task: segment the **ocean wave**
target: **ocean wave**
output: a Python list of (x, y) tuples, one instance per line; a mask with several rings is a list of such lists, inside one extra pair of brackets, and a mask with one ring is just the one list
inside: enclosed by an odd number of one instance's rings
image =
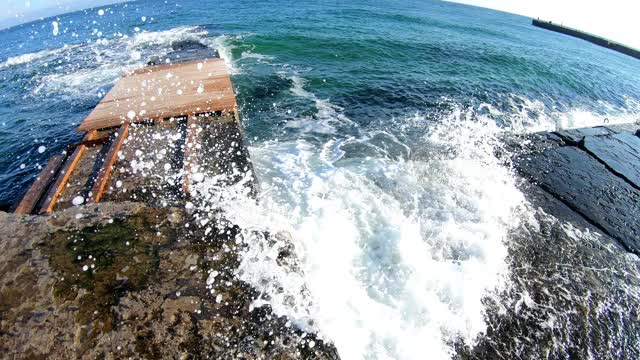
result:
[(212, 38), (208, 38), (204, 41), (206, 45), (218, 49), (221, 58), (224, 60), (228, 70), (231, 75), (236, 75), (241, 73), (240, 68), (236, 64), (236, 60), (234, 60), (232, 52), (235, 47), (232, 43), (232, 41), (242, 38), (242, 35), (222, 35)]
[(130, 40), (127, 40), (127, 45), (131, 48), (136, 48), (152, 46), (169, 46), (175, 42), (189, 40), (198, 41), (210, 34), (204, 29), (197, 26), (184, 26), (162, 31), (151, 32), (149, 31), (144, 31), (136, 33)]
[(207, 31), (197, 26), (180, 27), (163, 31), (151, 32), (145, 31), (136, 33), (131, 36), (120, 34), (113, 38), (101, 38), (95, 41), (53, 50), (43, 54), (33, 55), (31, 59), (50, 56), (54, 60), (64, 59), (67, 65), (56, 67), (61, 70), (53, 73), (45, 68), (36, 77), (36, 84), (30, 93), (37, 95), (59, 93), (76, 97), (91, 97), (102, 96), (103, 88), (113, 83), (127, 71), (145, 66), (146, 60), (152, 56), (162, 56), (172, 51), (172, 44), (187, 40), (198, 41), (217, 48), (229, 67), (231, 73), (235, 72), (231, 58), (230, 50), (225, 48), (225, 36), (210, 37)]
[(503, 120), (505, 129), (515, 133), (529, 133), (547, 131), (552, 131), (608, 125), (633, 123), (640, 120), (640, 103), (629, 97), (624, 98), (625, 105), (621, 107), (602, 101), (592, 104), (588, 107), (579, 105), (570, 107), (564, 110), (550, 109), (541, 100), (528, 98), (517, 94), (509, 94), (505, 100), (505, 109), (499, 110), (490, 104), (482, 103), (473, 111), (478, 112), (486, 112), (491, 118)]
[(293, 83), (289, 91), (294, 95), (304, 99), (313, 101), (317, 111), (313, 116), (307, 116), (287, 121), (286, 127), (291, 128), (296, 128), (302, 133), (314, 132), (324, 134), (336, 134), (339, 126), (346, 126), (353, 127), (353, 121), (343, 114), (343, 109), (335, 104), (331, 103), (329, 99), (320, 99), (313, 93), (305, 89), (306, 79), (296, 75), (288, 76), (284, 75)]
[(69, 50), (75, 47), (70, 45), (66, 45), (60, 48), (49, 49), (31, 53), (28, 53), (11, 57), (10, 57), (4, 62), (0, 64), (0, 67), (8, 67), (26, 64), (32, 63), (32, 62), (59, 54), (67, 50)]
[[(318, 146), (305, 140), (272, 141), (249, 148), (263, 188), (259, 204), (245, 200), (238, 190), (215, 188), (216, 181), (199, 183), (194, 193), (202, 194), (202, 212), (218, 207), (224, 209), (225, 217), (242, 229), (246, 247), (238, 272), (239, 278), (255, 287), (261, 295), (253, 306), (269, 304), (276, 314), (286, 316), (303, 329), (318, 332), (322, 338), (335, 344), (342, 358), (356, 359), (375, 358), (422, 359), (427, 348), (432, 358), (450, 358), (454, 351), (450, 344), (459, 337), (471, 342), (485, 330), (483, 296), (500, 285), (506, 265), (506, 237), (510, 228), (518, 223), (517, 210), (524, 201), (511, 171), (495, 156), (496, 136), (501, 130), (491, 121), (470, 121), (454, 116), (424, 136), (424, 145), (436, 149), (446, 146), (454, 152), (433, 153), (431, 159), (396, 161), (384, 156), (344, 157), (347, 143), (360, 141), (374, 147), (379, 145), (371, 141), (380, 134), (365, 134), (364, 138), (338, 137)], [(284, 266), (277, 256), (288, 241), (292, 244), (296, 266)], [(259, 234), (288, 234), (274, 241)]]

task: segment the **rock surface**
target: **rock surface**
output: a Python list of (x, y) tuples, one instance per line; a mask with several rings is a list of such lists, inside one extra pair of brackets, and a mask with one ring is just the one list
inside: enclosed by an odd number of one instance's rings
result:
[(588, 359), (594, 357), (600, 359), (638, 359), (640, 355), (640, 312), (637, 289), (640, 284), (637, 261), (614, 239), (606, 235), (560, 201), (535, 185), (524, 183), (522, 188), (532, 206), (540, 210), (530, 219), (513, 230), (509, 237), (509, 286), (484, 298), (488, 330), (478, 338), (473, 347), (458, 344), (455, 359)]
[[(48, 216), (24, 216), (0, 213), (0, 322), (0, 352), (5, 357), (18, 359), (61, 358), (154, 358), (186, 359), (195, 358), (228, 359), (278, 358), (282, 359), (337, 358), (333, 346), (299, 330), (287, 319), (274, 316), (267, 306), (250, 310), (250, 305), (257, 295), (251, 288), (234, 277), (240, 245), (233, 241), (233, 232), (207, 237), (194, 227), (185, 227), (191, 220), (190, 215), (181, 209), (158, 209), (125, 202), (74, 207)], [(212, 271), (218, 272), (210, 282)]]
[[(620, 144), (609, 145), (620, 138), (633, 142), (637, 126), (609, 126), (605, 128), (573, 130), (566, 132), (528, 134), (507, 139), (507, 148), (517, 171), (524, 175), (519, 184), (528, 201), (527, 216), (511, 230), (507, 242), (509, 271), (505, 287), (492, 292), (483, 300), (487, 330), (470, 345), (460, 341), (454, 344), (457, 351), (453, 358), (481, 360), (488, 359), (640, 359), (640, 260), (628, 250), (638, 252), (638, 243), (627, 240), (637, 235), (639, 191), (613, 169), (615, 164), (586, 151), (584, 146), (598, 146), (606, 155), (623, 156), (619, 151), (633, 151)], [(627, 166), (638, 169), (640, 164), (630, 160)]]
[(630, 132), (604, 127), (564, 131), (553, 134), (535, 134), (523, 141), (526, 145), (516, 145), (520, 151), (514, 162), (517, 170), (601, 230), (619, 241), (630, 251), (640, 255), (640, 193), (638, 185), (640, 178), (640, 139)]
[(633, 186), (640, 189), (640, 138), (630, 133), (621, 133), (612, 135), (594, 137), (588, 136), (584, 138), (583, 148), (591, 155), (595, 157), (612, 170), (613, 172), (627, 181)]

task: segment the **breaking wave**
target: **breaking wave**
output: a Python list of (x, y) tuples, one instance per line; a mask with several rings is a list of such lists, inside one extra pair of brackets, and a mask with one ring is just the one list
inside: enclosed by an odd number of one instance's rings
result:
[(506, 118), (504, 124), (506, 129), (515, 133), (528, 133), (546, 131), (551, 131), (607, 125), (632, 123), (640, 120), (637, 115), (640, 111), (640, 103), (629, 97), (624, 97), (625, 106), (621, 108), (603, 101), (593, 104), (590, 108), (574, 106), (564, 110), (549, 109), (542, 100), (532, 100), (516, 94), (509, 94), (505, 99), (506, 110), (498, 110), (490, 104), (483, 103), (479, 105), (477, 111), (481, 113), (485, 113), (492, 118)]
[[(270, 141), (249, 148), (262, 187), (259, 205), (240, 194), (242, 187), (223, 188), (215, 177), (194, 185), (194, 193), (199, 193), (200, 211), (206, 214), (216, 208), (222, 209), (227, 219), (241, 228), (245, 246), (237, 276), (257, 289), (261, 295), (254, 302), (255, 307), (269, 305), (277, 315), (286, 316), (302, 329), (317, 332), (320, 337), (334, 343), (343, 359), (375, 358), (423, 359), (426, 348), (433, 358), (447, 358), (454, 354), (453, 343), (460, 337), (471, 344), (486, 328), (482, 298), (503, 284), (506, 269), (507, 233), (517, 224), (524, 199), (510, 168), (495, 156), (501, 131), (491, 119), (468, 121), (465, 112), (454, 112), (423, 136), (419, 145), (430, 150), (428, 159), (412, 154), (410, 148), (417, 146), (402, 143), (394, 133), (358, 129), (359, 136), (340, 135), (333, 125), (357, 127), (338, 107), (306, 90), (302, 78), (292, 77), (292, 93), (316, 102), (316, 116), (293, 121), (293, 125), (306, 131), (334, 134), (332, 139), (322, 143), (309, 139)], [(405, 149), (410, 156), (398, 158), (387, 146), (388, 140)], [(402, 125), (408, 129), (421, 121), (407, 116)], [(286, 250), (291, 252), (290, 261), (284, 263), (279, 255)], [(368, 151), (353, 151), (363, 147)]]
[[(285, 316), (301, 328), (335, 345), (342, 359), (397, 359), (452, 358), (460, 342), (473, 347), (487, 332), (489, 308), (501, 314), (505, 306), (517, 308), (534, 307), (511, 277), (510, 252), (520, 249), (513, 242), (513, 233), (525, 229), (539, 212), (528, 204), (509, 163), (501, 138), (507, 132), (530, 132), (601, 124), (602, 118), (592, 113), (585, 117), (579, 109), (567, 114), (543, 112), (539, 103), (520, 100), (521, 111), (499, 112), (485, 104), (473, 109), (456, 106), (431, 125), (421, 113), (392, 120), (387, 126), (373, 130), (361, 127), (346, 116), (343, 109), (307, 90), (304, 77), (282, 75), (291, 81), (290, 94), (315, 104), (315, 114), (288, 120), (285, 126), (296, 129), (298, 137), (255, 144), (249, 148), (261, 186), (258, 204), (249, 198), (242, 182), (228, 189), (217, 176), (193, 185), (201, 214), (216, 216), (221, 208), (227, 220), (240, 227), (244, 249), (236, 276), (251, 285), (261, 294), (253, 303), (254, 308), (268, 305), (278, 316)], [(562, 314), (550, 313), (539, 321), (558, 321)], [(610, 116), (610, 123), (622, 122), (631, 114), (622, 114), (618, 117)], [(578, 231), (565, 224), (568, 238)], [(423, 133), (415, 142), (408, 142), (415, 132)], [(315, 135), (330, 134), (330, 140), (319, 140)]]
[[(603, 102), (601, 112), (578, 108), (561, 111), (549, 110), (543, 102), (510, 93), (504, 110), (485, 103), (473, 108), (455, 106), (431, 124), (427, 116), (419, 113), (393, 120), (374, 130), (362, 127), (345, 115), (343, 108), (309, 91), (302, 75), (285, 73), (281, 75), (292, 83), (288, 93), (313, 104), (315, 112), (287, 120), (283, 126), (297, 131), (297, 137), (252, 144), (250, 150), (261, 186), (258, 205), (247, 193), (248, 176), (232, 187), (224, 179), (213, 175), (192, 184), (197, 210), (205, 216), (217, 216), (220, 208), (228, 221), (240, 227), (245, 246), (236, 275), (260, 292), (252, 306), (270, 306), (277, 315), (286, 316), (305, 331), (312, 331), (335, 345), (343, 359), (377, 358), (415, 359), (452, 357), (459, 339), (472, 346), (487, 329), (485, 299), (518, 287), (510, 283), (508, 260), (510, 234), (536, 212), (526, 202), (507, 159), (499, 157), (501, 147), (500, 136), (505, 132), (523, 133), (635, 121), (638, 105), (627, 99), (628, 109), (622, 112)], [(238, 59), (233, 60), (234, 35), (211, 36), (201, 27), (181, 27), (170, 30), (123, 35), (75, 46), (21, 55), (8, 59), (3, 66), (17, 66), (57, 57), (63, 65), (38, 74), (32, 93), (57, 92), (81, 97), (98, 96), (125, 71), (143, 66), (148, 55), (161, 55), (171, 50), (172, 43), (191, 39), (217, 48), (233, 74), (239, 74)], [(518, 310), (536, 307), (526, 296), (509, 304)], [(274, 60), (258, 53), (243, 51), (240, 59)], [(559, 316), (550, 313), (548, 326), (556, 326)], [(284, 262), (281, 253), (290, 253)]]
[(58, 54), (68, 49), (72, 48), (72, 46), (66, 46), (61, 48), (55, 49), (50, 49), (37, 52), (18, 55), (13, 57), (9, 57), (6, 61), (0, 64), (0, 67), (9, 67), (19, 65), (28, 64), (38, 60), (50, 57)]
[(241, 277), (259, 289), (277, 313), (296, 320), (299, 325), (310, 327), (335, 344), (343, 358), (381, 358), (422, 359), (427, 348), (434, 359), (452, 356), (451, 342), (460, 336), (471, 342), (485, 327), (481, 300), (487, 291), (499, 285), (505, 266), (506, 247), (504, 243), (509, 227), (516, 223), (515, 210), (523, 201), (523, 195), (516, 189), (512, 175), (493, 155), (492, 135), (486, 131), (488, 124), (458, 123), (452, 127), (436, 129), (425, 141), (435, 148), (446, 146), (455, 152), (426, 160), (413, 159), (399, 162), (391, 159), (362, 157), (358, 159), (330, 158), (326, 154), (341, 154), (343, 143), (331, 141), (319, 147), (304, 142), (271, 144), (261, 149), (251, 149), (266, 195), (262, 202), (275, 205), (266, 208), (281, 208), (283, 219), (288, 219), (296, 253), (300, 261), (300, 272), (284, 272), (270, 255), (269, 246), (263, 242), (251, 241), (241, 267)]
[[(101, 97), (104, 93), (105, 87), (114, 83), (124, 72), (145, 66), (147, 60), (154, 56), (162, 56), (172, 51), (172, 44), (183, 41), (197, 41), (209, 46), (217, 48), (234, 74), (233, 64), (230, 60), (230, 50), (225, 47), (228, 35), (211, 36), (206, 29), (196, 26), (190, 26), (155, 32), (145, 31), (137, 32), (131, 35), (119, 33), (115, 34), (111, 37), (102, 37), (86, 43), (73, 45), (66, 45), (60, 48), (22, 55), (8, 59), (2, 66), (13, 66), (29, 64), (40, 65), (31, 93), (35, 95), (50, 94), (62, 94), (80, 98), (91, 97)], [(57, 67), (50, 67), (46, 64), (34, 64), (40, 60), (57, 62)]]

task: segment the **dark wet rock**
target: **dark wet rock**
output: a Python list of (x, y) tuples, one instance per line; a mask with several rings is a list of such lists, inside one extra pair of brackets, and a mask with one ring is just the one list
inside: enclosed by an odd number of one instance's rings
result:
[(179, 40), (181, 41), (176, 41), (171, 44), (172, 50), (175, 51), (190, 51), (203, 50), (208, 49), (208, 47), (200, 42), (199, 41), (189, 40)]
[[(311, 359), (337, 358), (335, 348), (310, 334), (305, 334), (285, 318), (275, 316), (266, 305), (252, 310), (250, 305), (259, 295), (248, 285), (235, 278), (239, 245), (234, 241), (238, 228), (233, 228), (226, 232), (213, 231), (209, 237), (195, 226), (187, 227), (193, 220), (190, 214), (176, 208), (149, 208), (141, 204), (125, 203), (104, 203), (71, 208), (45, 216), (22, 216), (0, 212), (0, 353), (9, 358), (168, 358), (252, 359), (256, 358)], [(206, 284), (210, 271), (218, 271), (214, 283)]]
[(474, 347), (460, 341), (455, 345), (457, 350), (456, 359), (589, 359), (595, 354), (598, 359), (637, 359), (640, 355), (637, 345), (640, 340), (640, 308), (638, 308), (636, 287), (640, 285), (638, 264), (617, 241), (603, 233), (566, 205), (536, 185), (524, 183), (521, 187), (531, 205), (541, 211), (534, 212), (534, 218), (528, 219), (512, 230), (509, 236), (509, 286), (485, 298), (487, 331), (478, 338)]
[(587, 152), (599, 160), (615, 173), (622, 177), (638, 189), (640, 189), (640, 138), (630, 133), (623, 132), (618, 134), (594, 137), (590, 136), (585, 137), (582, 146)]
[(640, 253), (640, 230), (637, 226), (640, 215), (640, 192), (625, 181), (608, 170), (604, 165), (584, 151), (572, 146), (566, 146), (553, 149), (549, 149), (539, 153), (533, 153), (520, 156), (515, 162), (518, 171), (539, 185), (546, 191), (559, 199), (606, 233), (619, 240), (631, 251)]
[(640, 121), (632, 123), (615, 124), (605, 126), (615, 133), (625, 133), (623, 132), (634, 134), (640, 127)]
[(255, 197), (259, 187), (252, 163), (238, 122), (234, 120), (230, 115), (226, 117), (221, 117), (221, 121), (213, 121), (203, 122), (199, 127), (200, 141), (202, 144), (202, 149), (196, 156), (196, 161), (208, 176), (221, 176), (224, 180), (224, 184), (231, 185), (240, 182), (248, 174), (251, 178), (247, 185), (250, 192), (251, 196)]
[(502, 139), (505, 144), (505, 149), (508, 154), (536, 153), (555, 148), (567, 145), (566, 141), (562, 137), (555, 133), (548, 133), (543, 132), (539, 133), (534, 133), (526, 136), (518, 135), (507, 135)]
[(587, 136), (591, 136), (608, 135), (615, 134), (614, 131), (604, 126), (598, 126), (596, 127), (579, 129), (563, 130), (555, 133), (562, 138), (567, 142), (571, 144), (577, 144), (583, 140)]

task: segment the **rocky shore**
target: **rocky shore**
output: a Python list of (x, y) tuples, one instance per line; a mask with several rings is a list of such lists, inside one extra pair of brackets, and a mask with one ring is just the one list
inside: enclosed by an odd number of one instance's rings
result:
[(506, 157), (521, 178), (520, 186), (534, 215), (512, 230), (509, 241), (507, 288), (489, 294), (485, 299), (487, 331), (478, 338), (476, 344), (456, 344), (456, 359), (478, 359), (518, 358), (573, 359), (637, 359), (640, 355), (640, 263), (637, 256), (639, 252), (640, 194), (637, 174), (640, 169), (640, 125), (628, 124), (510, 136), (504, 140)]
[[(307, 334), (286, 318), (274, 316), (268, 306), (251, 306), (260, 296), (251, 286), (238, 280), (237, 271), (244, 245), (237, 229), (220, 217), (212, 217), (206, 229), (198, 225), (200, 213), (179, 202), (154, 207), (154, 201), (130, 202), (136, 197), (115, 198), (119, 201), (64, 208), (44, 216), (28, 216), (0, 212), (0, 353), (11, 359), (67, 358), (296, 359), (338, 359), (337, 350), (314, 334)], [(531, 205), (540, 209), (534, 225), (526, 224), (514, 230), (510, 253), (511, 275), (512, 286), (504, 293), (486, 297), (488, 330), (472, 348), (467, 344), (455, 344), (460, 359), (498, 358), (503, 354), (521, 353), (524, 358), (549, 352), (551, 358), (586, 357), (593, 351), (610, 352), (612, 347), (633, 355), (637, 325), (640, 314), (631, 287), (637, 281), (627, 275), (635, 270), (624, 254), (640, 252), (640, 236), (637, 220), (640, 216), (640, 139), (636, 128), (632, 125), (573, 130), (515, 136), (505, 141), (515, 170), (522, 175), (522, 187)], [(567, 226), (592, 235), (587, 242), (568, 235)], [(285, 247), (277, 257), (284, 265), (296, 263)], [(547, 309), (558, 309), (558, 314), (550, 316)], [(559, 338), (564, 347), (554, 347)], [(603, 273), (603, 264), (612, 268)]]
[(533, 134), (517, 142), (513, 146), (517, 155), (514, 160), (517, 171), (548, 194), (561, 202), (600, 231), (615, 239), (629, 251), (636, 254), (640, 254), (640, 188), (640, 126), (629, 124), (560, 131), (556, 132)]
[(303, 332), (286, 319), (273, 316), (267, 306), (252, 308), (251, 303), (258, 296), (248, 285), (238, 281), (234, 275), (240, 244), (236, 244), (230, 231), (205, 235), (195, 227), (185, 227), (190, 221), (190, 214), (178, 208), (156, 209), (137, 203), (98, 203), (84, 207), (74, 207), (45, 216), (28, 216), (0, 213), (0, 351), (5, 358), (22, 359), (117, 358), (230, 359), (315, 359), (337, 358), (335, 349), (314, 336)]

